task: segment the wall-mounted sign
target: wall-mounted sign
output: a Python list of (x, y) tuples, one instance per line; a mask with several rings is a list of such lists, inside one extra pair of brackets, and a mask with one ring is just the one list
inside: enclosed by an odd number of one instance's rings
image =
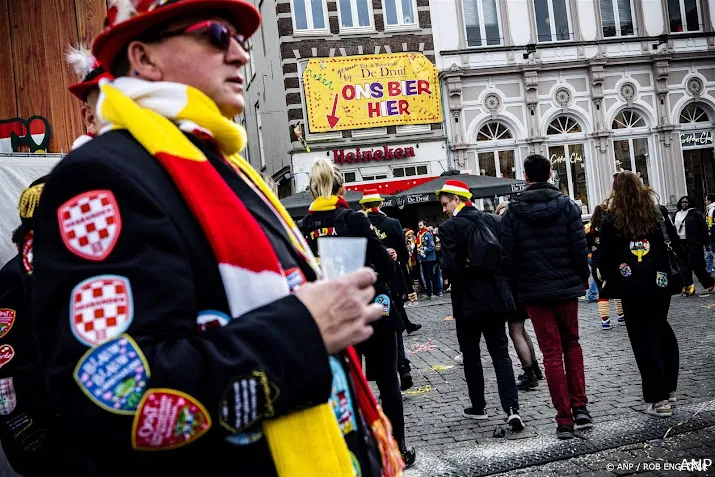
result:
[(688, 146), (713, 146), (713, 136), (711, 131), (706, 131), (700, 132), (692, 131), (694, 132), (680, 133), (681, 146), (687, 147)]
[(582, 163), (583, 161), (583, 156), (575, 152), (570, 154), (569, 158), (566, 158), (563, 154), (559, 155), (555, 154), (551, 154), (550, 161), (553, 166), (560, 163), (570, 162), (571, 164)]
[(335, 164), (355, 163), (409, 158), (415, 156), (415, 151), (413, 147), (390, 147), (386, 145), (379, 148), (371, 149), (364, 149), (356, 148), (355, 151), (342, 149), (332, 151)]
[(51, 137), (51, 130), (48, 120), (41, 116), (33, 116), (26, 120), (19, 118), (0, 120), (0, 152), (16, 152), (24, 146), (29, 148), (30, 152), (47, 151)]
[(399, 125), (435, 123), (443, 121), (437, 68), (421, 53), (392, 54), (310, 59), (303, 74), (309, 128), (311, 132), (319, 132)]

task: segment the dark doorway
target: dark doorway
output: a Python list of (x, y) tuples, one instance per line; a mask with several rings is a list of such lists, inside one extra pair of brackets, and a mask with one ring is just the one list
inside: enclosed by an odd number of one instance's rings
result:
[(688, 194), (694, 201), (696, 206), (700, 211), (704, 210), (704, 198), (707, 193), (715, 193), (715, 162), (714, 149), (710, 147), (706, 148), (683, 150), (683, 156)]

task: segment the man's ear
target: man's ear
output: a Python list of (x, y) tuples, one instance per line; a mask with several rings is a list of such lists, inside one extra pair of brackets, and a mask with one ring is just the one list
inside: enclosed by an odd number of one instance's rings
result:
[(161, 81), (163, 78), (163, 73), (157, 52), (153, 44), (149, 44), (139, 41), (132, 41), (127, 48), (127, 57), (130, 67), (129, 76), (134, 76), (151, 81)]

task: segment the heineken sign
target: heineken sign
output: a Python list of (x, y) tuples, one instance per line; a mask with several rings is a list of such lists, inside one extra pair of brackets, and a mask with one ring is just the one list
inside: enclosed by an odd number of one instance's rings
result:
[(357, 148), (353, 150), (349, 150), (341, 149), (332, 151), (335, 164), (344, 164), (363, 163), (375, 161), (389, 161), (395, 159), (403, 159), (415, 157), (415, 151), (414, 147), (390, 147), (384, 144), (384, 146), (372, 149), (363, 149)]
[(681, 146), (686, 147), (711, 146), (713, 145), (713, 136), (711, 131), (705, 131), (701, 132), (697, 131), (692, 131), (694, 132), (680, 133)]

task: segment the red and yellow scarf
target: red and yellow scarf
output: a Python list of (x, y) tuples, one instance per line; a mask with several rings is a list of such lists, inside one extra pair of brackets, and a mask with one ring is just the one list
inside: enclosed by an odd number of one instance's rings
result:
[[(111, 82), (102, 79), (97, 109), (100, 118), (109, 125), (101, 130), (126, 129), (160, 163), (172, 178), (206, 235), (215, 255), (232, 316), (236, 317), (290, 294), (285, 273), (269, 240), (251, 213), (220, 176), (200, 149), (193, 145), (182, 131), (210, 136), (237, 173), (273, 211), (297, 251), (320, 277), (320, 272), (314, 257), (298, 228), (273, 192), (260, 176), (239, 154), (246, 144), (246, 133), (239, 125), (222, 116), (214, 102), (198, 90), (181, 84), (162, 82), (153, 83), (125, 77)], [(327, 402), (286, 416), (263, 421), (263, 430), (279, 476), (318, 475), (341, 477), (354, 477), (354, 471), (349, 453), (333, 411)], [(358, 394), (358, 401), (366, 403), (367, 408), (361, 410), (378, 439), (383, 420), (369, 388), (364, 387)], [(385, 477), (401, 475), (402, 460), (393, 460), (395, 441), (389, 438), (384, 440), (381, 449)], [(225, 230), (240, 230), (251, 238), (250, 248), (233, 239)], [(356, 360), (351, 366), (359, 368)]]
[(332, 195), (334, 196), (328, 197), (318, 197), (310, 204), (308, 212), (309, 214), (313, 214), (319, 212), (334, 210), (341, 208), (350, 209), (349, 204), (345, 201), (343, 197)]

